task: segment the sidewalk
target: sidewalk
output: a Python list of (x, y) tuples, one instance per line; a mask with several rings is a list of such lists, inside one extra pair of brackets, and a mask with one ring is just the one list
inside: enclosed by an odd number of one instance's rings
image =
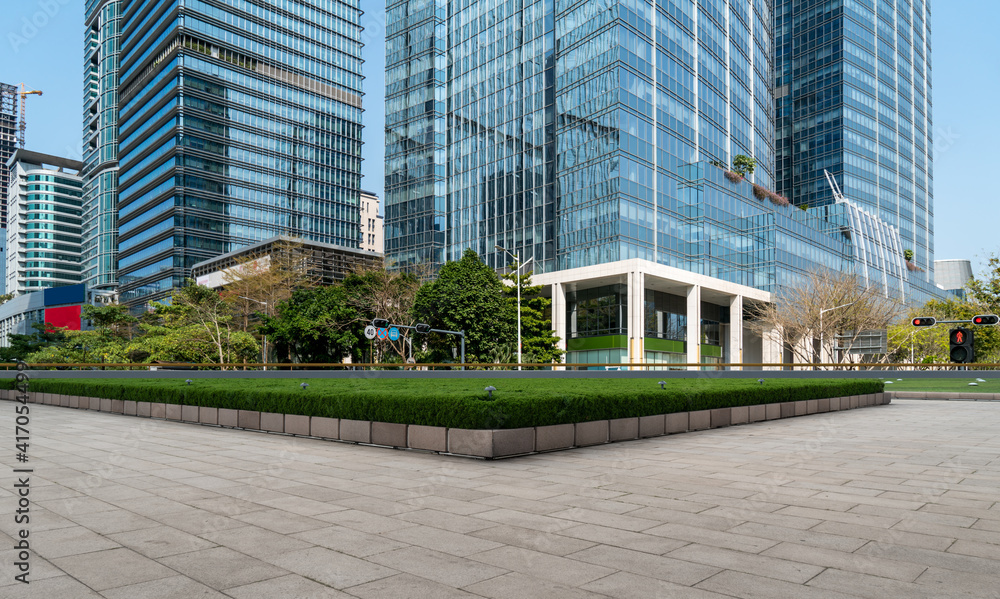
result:
[(0, 598), (88, 599), (297, 598), (563, 598), (588, 597), (645, 598), (883, 598), (1000, 597), (1000, 407), (993, 404), (894, 400), (890, 405), (489, 462), (31, 405), (30, 586), (16, 582), (16, 508), (14, 462), (14, 402), (0, 402), (0, 437), (8, 443), (0, 473), (0, 574)]

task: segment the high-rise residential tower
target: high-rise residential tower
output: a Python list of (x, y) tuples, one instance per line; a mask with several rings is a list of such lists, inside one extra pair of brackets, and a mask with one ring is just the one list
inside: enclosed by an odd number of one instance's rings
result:
[(390, 0), (387, 9), (387, 138), (385, 213), (387, 258), (398, 265), (437, 264), (458, 258), (470, 246), (496, 265), (496, 244), (534, 258), (536, 271), (547, 272), (634, 258), (698, 269), (680, 250), (687, 239), (668, 223), (676, 222), (677, 166), (702, 160), (729, 164), (739, 153), (758, 158), (755, 181), (767, 187), (773, 183), (773, 116), (770, 1), (734, 1), (558, 0)]
[(80, 282), (82, 179), (79, 174), (84, 165), (79, 161), (18, 149), (5, 165), (11, 175), (7, 192), (6, 265), (6, 293), (21, 294)]
[(280, 234), (352, 248), (359, 248), (362, 54), (360, 0), (239, 0), (225, 3), (212, 0), (120, 0), (121, 18), (118, 107), (118, 276), (122, 300), (134, 306), (161, 298), (183, 283), (195, 263)]
[(777, 139), (777, 190), (798, 205), (821, 206), (835, 202), (824, 171), (834, 176), (847, 197), (898, 229), (903, 247), (914, 251), (912, 279), (918, 278), (933, 286), (934, 278), (931, 65), (931, 0), (868, 0), (856, 2), (789, 0), (775, 0)]
[(121, 0), (87, 0), (85, 7), (86, 29), (84, 55), (83, 171), (84, 187), (83, 216), (82, 275), (89, 288), (114, 288), (117, 283), (117, 245), (118, 125), (118, 68), (121, 26)]

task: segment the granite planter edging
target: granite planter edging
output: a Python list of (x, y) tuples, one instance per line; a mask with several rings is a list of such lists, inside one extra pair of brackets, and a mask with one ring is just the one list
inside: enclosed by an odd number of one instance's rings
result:
[[(36, 393), (30, 399), (34, 403), (193, 423), (314, 437), (326, 440), (342, 441), (489, 459), (502, 458), (694, 431), (718, 428), (789, 417), (889, 404), (897, 393), (883, 393), (713, 409), (657, 415), (515, 429), (488, 429), (478, 430), (364, 421), (217, 408)], [(0, 399), (16, 400), (13, 393), (5, 393)]]

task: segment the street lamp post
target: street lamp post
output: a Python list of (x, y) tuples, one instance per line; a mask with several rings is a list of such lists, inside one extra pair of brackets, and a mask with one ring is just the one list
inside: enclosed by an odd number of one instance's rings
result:
[(520, 264), (519, 253), (515, 254), (496, 244), (495, 248), (504, 252), (510, 256), (518, 263), (518, 267), (515, 272), (516, 278), (515, 282), (517, 289), (517, 352), (518, 370), (521, 371), (522, 357), (521, 320), (521, 292), (520, 269), (532, 261), (533, 257), (523, 264)]
[(824, 343), (823, 339), (824, 335), (823, 322), (823, 313), (830, 312), (842, 308), (850, 306), (858, 302), (854, 301), (846, 304), (823, 310), (820, 310), (820, 361), (823, 362), (823, 357), (822, 353), (824, 348)]
[[(263, 359), (264, 363), (263, 370), (267, 371), (267, 365), (266, 367), (267, 359), (267, 337), (266, 333), (263, 337)], [(265, 306), (265, 310), (268, 306), (268, 303), (257, 300), (243, 296), (236, 296), (242, 299), (257, 303)]]

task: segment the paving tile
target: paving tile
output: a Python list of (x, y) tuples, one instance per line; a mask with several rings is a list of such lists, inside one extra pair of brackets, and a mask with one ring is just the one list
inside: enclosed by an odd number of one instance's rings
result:
[[(867, 539), (852, 537), (845, 533), (824, 534), (816, 528), (809, 530), (803, 530), (753, 522), (747, 522), (731, 529), (727, 532), (780, 541), (784, 541), (850, 553), (865, 545), (868, 541)], [(872, 530), (883, 530), (881, 529), (868, 529)]]
[(108, 538), (147, 557), (156, 558), (215, 547), (216, 544), (193, 535), (167, 526), (155, 527), (108, 535)]
[(631, 550), (605, 546), (597, 546), (568, 556), (569, 558), (605, 567), (659, 579), (687, 586), (693, 585), (721, 571), (719, 568)]
[(102, 597), (84, 584), (70, 576), (63, 575), (56, 577), (40, 580), (29, 577), (29, 584), (17, 582), (16, 586), (12, 585), (0, 586), (0, 597), (12, 599), (51, 599), (60, 598), (85, 599), (103, 599)]
[(762, 553), (767, 556), (821, 566), (891, 578), (908, 582), (914, 581), (926, 568), (922, 565), (889, 559), (873, 555), (843, 552), (790, 543), (782, 543)]
[(306, 541), (287, 535), (283, 535), (255, 526), (249, 525), (237, 528), (216, 530), (202, 534), (201, 537), (209, 541), (257, 558), (265, 558), (277, 554), (309, 548), (312, 544)]
[(39, 555), (50, 560), (63, 557), (117, 548), (121, 545), (115, 542), (81, 526), (73, 526), (66, 528), (62, 528), (36, 532), (32, 531), (30, 537), (32, 549)]
[[(414, 575), (403, 573), (346, 589), (351, 595), (363, 599), (471, 599), (479, 596), (475, 595)], [(271, 596), (263, 597), (259, 599), (271, 599)], [(236, 599), (243, 599), (237, 596)]]
[(53, 564), (77, 580), (85, 584), (92, 589), (99, 591), (175, 576), (176, 572), (155, 561), (128, 549), (119, 548), (103, 551), (98, 551), (65, 557), (52, 560)]
[(158, 561), (168, 567), (216, 590), (221, 590), (286, 575), (288, 571), (257, 559), (242, 554), (225, 547), (214, 548), (161, 558)]
[(646, 530), (647, 535), (663, 536), (682, 541), (694, 542), (751, 553), (758, 553), (779, 543), (769, 539), (717, 531), (677, 524), (665, 524), (660, 526)]
[(583, 524), (559, 531), (557, 535), (588, 541), (598, 544), (605, 545), (660, 555), (688, 544), (688, 541), (671, 539), (664, 537), (587, 524)]
[(904, 582), (888, 578), (828, 568), (808, 582), (808, 586), (840, 592), (847, 593), (853, 596), (875, 599), (882, 599), (888, 597), (911, 599), (940, 599), (946, 596), (959, 597), (958, 593), (947, 595), (943, 594), (941, 589), (926, 585)]
[(974, 574), (930, 566), (916, 581), (916, 583), (928, 588), (936, 589), (942, 597), (951, 596), (961, 596), (960, 593), (985, 599), (995, 599), (997, 595), (997, 578), (995, 574), (990, 575)]
[(223, 594), (185, 576), (176, 575), (151, 581), (110, 589), (102, 592), (102, 595), (108, 599), (228, 599), (228, 595)]
[(477, 595), (494, 599), (523, 599), (529, 597), (543, 597), (547, 599), (606, 599), (607, 595), (601, 595), (580, 589), (565, 586), (542, 579), (535, 578), (518, 573), (511, 573), (469, 586), (464, 589)]
[(461, 557), (496, 548), (501, 545), (495, 542), (427, 526), (416, 526), (387, 532), (383, 536), (408, 544), (426, 548)]
[(251, 512), (247, 514), (235, 516), (234, 519), (282, 534), (289, 534), (328, 527), (328, 522), (292, 513), (279, 509), (270, 509)]
[(668, 582), (658, 579), (625, 572), (618, 572), (601, 579), (581, 586), (582, 589), (599, 593), (618, 599), (647, 599), (651, 598), (690, 599), (728, 599), (730, 596)]
[(553, 555), (564, 556), (594, 546), (595, 542), (568, 537), (561, 534), (547, 533), (514, 526), (499, 525), (486, 529), (470, 533), (471, 536), (509, 546), (519, 547)]
[(442, 529), (453, 532), (464, 534), (496, 526), (495, 522), (472, 517), (450, 514), (444, 511), (429, 509), (422, 509), (397, 515), (396, 518), (404, 521)]
[(351, 595), (336, 590), (330, 587), (295, 574), (289, 575), (228, 589), (226, 591), (226, 596), (236, 599), (274, 599), (278, 598), (299, 599), (350, 599)]
[(436, 582), (457, 588), (461, 588), (505, 574), (507, 570), (465, 558), (458, 557), (420, 547), (410, 547), (369, 557), (367, 561), (372, 562), (400, 571), (427, 578)]
[(614, 573), (616, 569), (609, 568), (526, 549), (514, 547), (502, 547), (475, 554), (469, 558), (513, 572), (519, 572), (526, 575), (547, 580), (567, 586), (579, 586)]
[[(823, 522), (810, 529), (809, 533), (827, 533), (822, 536), (837, 535), (842, 535), (834, 538), (851, 538), (864, 541), (875, 541), (881, 543), (903, 545), (943, 551), (949, 548), (956, 540), (952, 538), (907, 532), (896, 528), (887, 529), (834, 522)], [(793, 542), (799, 542), (792, 539), (781, 539)], [(862, 546), (857, 547), (848, 551), (854, 551)]]
[(851, 595), (832, 590), (811, 587), (733, 571), (724, 571), (696, 585), (700, 589), (711, 591), (742, 599), (856, 599), (856, 596)]
[(774, 558), (692, 543), (664, 555), (668, 557), (717, 567), (801, 584), (806, 582), (824, 570), (824, 568), (792, 561)]

